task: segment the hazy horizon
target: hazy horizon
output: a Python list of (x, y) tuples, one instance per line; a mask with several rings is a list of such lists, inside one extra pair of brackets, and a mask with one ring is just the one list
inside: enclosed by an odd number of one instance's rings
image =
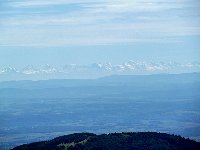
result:
[(46, 64), (57, 67), (63, 66), (67, 64), (87, 65), (94, 63), (103, 63), (110, 62), (113, 64), (121, 64), (130, 60), (142, 62), (163, 62), (168, 63), (173, 62), (177, 62), (181, 64), (199, 62), (200, 58), (200, 25), (199, 27), (200, 3), (198, 0), (176, 0), (178, 1), (166, 0), (162, 1), (158, 0), (137, 0), (133, 1), (127, 0), (123, 1), (115, 0), (110, 1), (100, 0), (93, 1), (91, 0), (80, 0), (76, 1), (68, 0), (49, 1), (45, 0), (31, 0), (27, 1), (23, 0), (2, 0), (0, 4), (0, 74), (4, 68), (9, 67), (20, 69), (30, 65), (35, 67), (42, 66)]

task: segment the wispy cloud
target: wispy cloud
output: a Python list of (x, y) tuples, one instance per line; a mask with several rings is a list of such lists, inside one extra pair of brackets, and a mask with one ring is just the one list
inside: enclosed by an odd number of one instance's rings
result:
[(171, 0), (167, 0), (163, 1), (159, 0), (149, 0), (151, 1), (143, 0), (141, 1), (137, 0), (133, 1), (129, 0), (122, 1), (116, 0), (111, 1), (99, 0), (94, 1), (88, 0), (76, 0), (78, 1), (66, 0), (51, 1), (47, 0), (32, 0), (28, 1), (20, 0), (15, 1), (2, 1), (0, 7), (3, 8), (0, 12), (0, 33), (1, 31), (0, 40), (0, 45), (5, 46), (5, 45), (32, 46), (60, 46), (64, 45), (101, 44), (124, 43), (131, 43), (144, 41), (145, 42), (154, 42), (160, 40), (168, 42), (176, 37), (196, 35), (200, 35), (199, 19), (200, 11), (198, 10), (200, 7), (198, 0), (178, 0), (175, 2)]

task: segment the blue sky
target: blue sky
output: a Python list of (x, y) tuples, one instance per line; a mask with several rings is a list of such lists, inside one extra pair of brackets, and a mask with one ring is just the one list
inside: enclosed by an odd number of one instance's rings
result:
[(109, 1), (103, 0), (30, 0), (0, 0), (0, 67), (6, 66), (23, 67), (27, 64), (36, 65), (49, 63), (47, 64), (61, 65), (69, 63), (85, 64), (95, 62), (102, 62), (109, 61), (115, 63), (120, 63), (129, 60), (156, 61), (167, 61), (190, 62), (200, 60), (200, 0), (119, 0), (111, 0)]

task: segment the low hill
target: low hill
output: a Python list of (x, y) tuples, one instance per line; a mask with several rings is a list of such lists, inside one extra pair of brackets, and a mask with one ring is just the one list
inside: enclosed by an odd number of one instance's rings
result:
[(48, 141), (37, 142), (29, 144), (25, 144), (14, 148), (11, 150), (199, 150), (200, 148), (200, 143), (198, 142), (193, 141), (189, 139), (186, 139), (180, 136), (165, 134), (167, 133), (145, 132), (129, 132), (125, 133), (118, 133), (104, 134), (98, 135), (90, 133), (77, 133), (58, 137)]

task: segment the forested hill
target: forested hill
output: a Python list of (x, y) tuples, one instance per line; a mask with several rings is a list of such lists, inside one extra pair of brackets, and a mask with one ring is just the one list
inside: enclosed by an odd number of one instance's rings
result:
[(13, 150), (199, 150), (200, 148), (200, 143), (174, 135), (164, 134), (166, 133), (146, 132), (131, 132), (127, 133), (118, 133), (104, 134), (98, 135), (90, 133), (78, 133), (62, 136), (55, 138), (52, 140), (32, 143), (23, 145), (13, 148)]

